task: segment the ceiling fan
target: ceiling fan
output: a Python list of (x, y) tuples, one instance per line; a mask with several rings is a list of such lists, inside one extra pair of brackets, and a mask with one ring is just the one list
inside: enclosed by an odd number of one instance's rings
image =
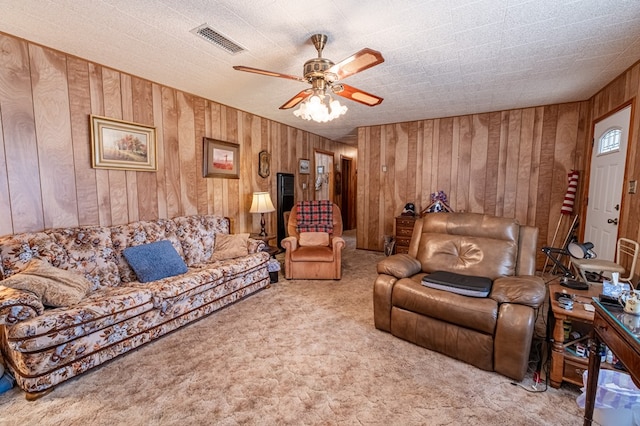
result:
[(304, 65), (304, 77), (301, 77), (244, 66), (233, 66), (236, 70), (289, 79), (309, 83), (312, 87), (301, 91), (281, 106), (280, 109), (291, 109), (312, 95), (316, 95), (322, 99), (329, 92), (369, 106), (376, 106), (382, 102), (383, 98), (377, 96), (340, 82), (340, 80), (384, 62), (383, 58), (380, 52), (367, 48), (361, 50), (340, 62), (335, 64), (330, 60), (322, 57), (322, 53), (327, 41), (327, 36), (323, 34), (314, 34), (311, 39), (318, 53), (318, 57), (308, 60)]

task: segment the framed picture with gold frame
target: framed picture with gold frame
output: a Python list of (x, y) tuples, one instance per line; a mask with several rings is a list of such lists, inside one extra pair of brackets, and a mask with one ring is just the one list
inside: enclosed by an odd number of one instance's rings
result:
[(158, 165), (156, 135), (156, 128), (126, 121), (91, 115), (91, 167), (98, 169), (133, 170), (141, 172), (153, 172), (158, 170)]
[(204, 177), (213, 177), (222, 178), (239, 179), (239, 166), (240, 160), (239, 153), (240, 145), (233, 143), (204, 137), (203, 158), (204, 159), (203, 170)]
[(92, 168), (143, 171), (157, 171), (157, 152), (156, 129), (153, 127), (126, 121), (90, 115)]

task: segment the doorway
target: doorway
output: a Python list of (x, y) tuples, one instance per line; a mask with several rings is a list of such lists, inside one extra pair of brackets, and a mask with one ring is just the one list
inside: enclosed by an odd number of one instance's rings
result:
[(314, 195), (313, 199), (318, 200), (330, 200), (335, 203), (334, 194), (334, 154), (331, 152), (315, 150), (314, 154), (315, 166), (314, 191)]
[(614, 261), (622, 200), (631, 112), (631, 105), (628, 105), (594, 123), (594, 142), (592, 148), (588, 194), (588, 202), (585, 222), (584, 241), (592, 242), (599, 259)]
[(353, 166), (353, 160), (349, 157), (341, 156), (340, 163), (340, 172), (336, 173), (336, 190), (341, 192), (338, 195), (340, 201), (340, 205), (342, 216), (344, 230), (350, 230), (355, 228), (356, 220), (356, 198), (355, 194), (356, 182), (356, 176), (355, 169)]
[(295, 178), (294, 174), (288, 173), (279, 173), (277, 175), (277, 239), (278, 247), (282, 249), (281, 241), (287, 237), (287, 223), (285, 223), (285, 213), (291, 210), (294, 206), (295, 186)]

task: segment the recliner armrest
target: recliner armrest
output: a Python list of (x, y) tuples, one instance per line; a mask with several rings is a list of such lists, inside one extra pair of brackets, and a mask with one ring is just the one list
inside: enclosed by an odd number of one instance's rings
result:
[(334, 252), (338, 252), (342, 250), (346, 245), (346, 244), (345, 240), (341, 237), (333, 237), (331, 241), (332, 249), (333, 247)]
[(544, 282), (541, 277), (528, 275), (526, 276), (514, 276), (497, 278), (494, 282), (489, 297), (495, 300), (499, 303), (511, 303), (525, 305), (537, 309), (543, 302), (546, 295), (546, 290)]
[(405, 278), (410, 277), (420, 272), (422, 267), (420, 262), (415, 258), (407, 254), (396, 254), (388, 257), (377, 263), (377, 272), (380, 274), (384, 274), (393, 276), (397, 278)]
[(293, 251), (297, 249), (297, 245), (298, 245), (296, 237), (294, 237), (290, 236), (283, 239), (281, 242), (282, 247), (287, 251)]

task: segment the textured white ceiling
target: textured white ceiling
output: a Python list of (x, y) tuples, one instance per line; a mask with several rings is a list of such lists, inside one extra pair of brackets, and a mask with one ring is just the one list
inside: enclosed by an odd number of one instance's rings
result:
[[(587, 99), (640, 58), (640, 0), (368, 0), (329, 0), (319, 1), (281, 0), (0, 0), (0, 30), (80, 57), (320, 135), (353, 144), (358, 126), (494, 111)], [(302, 76), (303, 63), (317, 54), (308, 37), (321, 32), (330, 37), (322, 55), (337, 62), (365, 47), (381, 51), (386, 62), (344, 80), (350, 85), (385, 98), (381, 106), (369, 107), (340, 98), (350, 109), (345, 116), (325, 124), (309, 123), (278, 107), (308, 85), (304, 83), (236, 71), (231, 66), (242, 65)], [(205, 22), (248, 50), (233, 56), (189, 32)]]

